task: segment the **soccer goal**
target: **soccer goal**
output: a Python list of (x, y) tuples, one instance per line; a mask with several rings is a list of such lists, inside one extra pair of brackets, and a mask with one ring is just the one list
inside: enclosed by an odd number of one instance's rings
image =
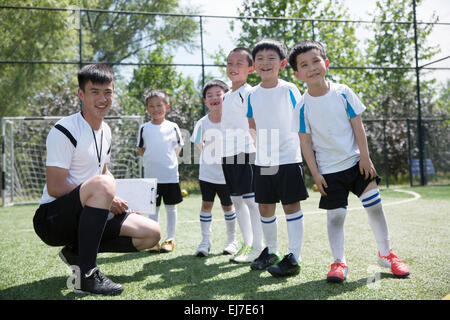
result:
[[(61, 117), (4, 117), (1, 121), (1, 154), (2, 176), (2, 205), (7, 206), (18, 204), (37, 203), (41, 197), (46, 177), (45, 167), (46, 157), (46, 138), (50, 129)], [(111, 162), (108, 167), (117, 179), (142, 178), (142, 161), (136, 150), (137, 133), (145, 117), (140, 116), (112, 116), (104, 118), (111, 129), (112, 137)]]

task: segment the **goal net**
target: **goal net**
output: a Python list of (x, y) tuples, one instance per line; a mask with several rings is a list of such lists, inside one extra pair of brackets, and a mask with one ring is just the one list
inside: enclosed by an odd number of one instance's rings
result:
[[(1, 122), (2, 143), (1, 147), (2, 183), (2, 206), (8, 206), (16, 204), (37, 203), (41, 197), (46, 178), (45, 164), (46, 160), (46, 139), (50, 129), (61, 117), (4, 117)], [(133, 178), (142, 178), (142, 161), (136, 150), (137, 134), (140, 126), (143, 122), (144, 118), (140, 116), (119, 116), (117, 117), (106, 117), (105, 120), (111, 128), (113, 140), (111, 152), (111, 163), (107, 166), (117, 179)]]

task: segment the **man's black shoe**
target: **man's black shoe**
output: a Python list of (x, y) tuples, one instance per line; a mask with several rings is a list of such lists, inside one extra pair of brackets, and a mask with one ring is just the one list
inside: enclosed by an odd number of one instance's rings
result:
[(292, 276), (298, 274), (300, 271), (300, 266), (297, 262), (293, 254), (289, 253), (288, 255), (285, 255), (283, 259), (277, 264), (271, 266), (267, 269), (270, 274), (275, 277), (283, 277)]
[(79, 288), (75, 288), (74, 293), (85, 293), (97, 295), (116, 295), (120, 294), (123, 290), (122, 285), (115, 283), (101, 273), (98, 267), (94, 267), (87, 275), (82, 274), (79, 284)]
[(259, 256), (250, 266), (252, 270), (264, 270), (276, 263), (280, 261), (280, 259), (277, 254), (273, 253), (269, 254), (268, 251), (268, 247), (266, 247), (261, 253)]

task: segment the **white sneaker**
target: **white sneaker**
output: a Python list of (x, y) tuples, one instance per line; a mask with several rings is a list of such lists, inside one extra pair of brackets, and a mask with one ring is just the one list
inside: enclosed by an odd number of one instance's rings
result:
[(227, 243), (223, 251), (223, 254), (226, 255), (234, 255), (238, 250), (238, 245), (237, 241), (233, 241), (228, 243)]
[(240, 263), (247, 263), (252, 262), (256, 259), (258, 258), (262, 251), (263, 250), (257, 250), (250, 246), (247, 246), (246, 250), (243, 251), (241, 255), (238, 256), (233, 259), (233, 262)]
[(251, 246), (246, 245), (243, 243), (242, 242), (240, 249), (235, 253), (233, 257), (230, 258), (230, 262), (232, 262), (239, 263), (235, 259), (241, 256), (242, 255), (246, 255), (246, 253), (250, 250)]
[(209, 255), (209, 253), (211, 245), (209, 242), (202, 241), (198, 247), (195, 253), (195, 256), (200, 257), (205, 257)]

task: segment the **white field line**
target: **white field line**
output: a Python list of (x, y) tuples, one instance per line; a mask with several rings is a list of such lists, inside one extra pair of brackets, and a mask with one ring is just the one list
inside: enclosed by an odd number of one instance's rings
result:
[[(407, 199), (390, 202), (383, 202), (383, 207), (384, 207), (403, 204), (414, 201), (415, 201), (422, 197), (417, 193), (412, 191), (408, 191), (399, 189), (390, 189), (397, 192), (401, 192), (409, 194), (413, 196), (413, 198), (409, 198)], [(320, 210), (308, 211), (304, 212), (304, 215), (307, 215), (320, 213), (324, 213), (327, 211), (323, 209), (318, 209)], [(364, 207), (360, 206), (362, 207), (358, 207), (348, 208), (347, 210), (349, 211), (364, 210)], [(182, 223), (197, 223), (199, 222), (198, 218), (197, 220), (190, 220), (182, 221)], [(223, 218), (216, 218), (211, 220), (214, 222), (219, 221), (225, 221), (225, 219)], [(283, 214), (279, 214), (281, 215), (277, 215), (277, 217), (281, 217), (285, 215)]]

